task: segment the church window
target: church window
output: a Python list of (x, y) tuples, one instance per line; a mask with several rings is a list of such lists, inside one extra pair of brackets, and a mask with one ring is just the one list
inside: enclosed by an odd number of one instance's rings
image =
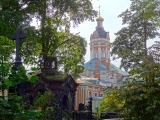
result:
[(105, 50), (102, 50), (102, 58), (105, 58)]
[(52, 68), (55, 68), (55, 61), (53, 61), (52, 64)]
[(93, 96), (97, 97), (98, 96), (97, 92), (93, 93), (96, 95)]
[(45, 68), (49, 68), (49, 62), (47, 61), (45, 61)]
[(98, 54), (96, 50), (95, 53), (95, 58), (98, 58)]

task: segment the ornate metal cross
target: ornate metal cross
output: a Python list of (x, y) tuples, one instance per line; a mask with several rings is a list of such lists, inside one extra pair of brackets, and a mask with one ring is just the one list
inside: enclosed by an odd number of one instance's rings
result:
[(21, 43), (21, 39), (25, 38), (26, 36), (27, 35), (23, 34), (21, 28), (17, 28), (16, 30), (16, 34), (11, 37), (12, 40), (16, 40), (16, 57), (15, 62), (13, 68), (15, 68), (21, 65), (22, 64), (21, 60), (20, 51)]

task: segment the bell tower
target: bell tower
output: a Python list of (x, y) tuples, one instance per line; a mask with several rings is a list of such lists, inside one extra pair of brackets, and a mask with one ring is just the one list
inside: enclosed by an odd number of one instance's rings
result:
[(106, 32), (103, 27), (103, 23), (104, 19), (100, 16), (100, 5), (99, 7), (99, 16), (100, 17), (96, 18), (97, 23), (96, 30), (91, 34), (90, 39), (90, 59), (98, 58), (99, 60), (105, 64), (108, 69), (110, 69), (110, 43), (109, 32)]

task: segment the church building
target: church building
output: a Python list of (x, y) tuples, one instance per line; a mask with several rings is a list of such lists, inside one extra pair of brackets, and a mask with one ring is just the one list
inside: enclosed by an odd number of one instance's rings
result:
[(92, 108), (94, 112), (95, 108), (95, 107), (99, 106), (99, 103), (100, 101), (103, 97), (103, 93), (107, 88), (112, 87), (119, 86), (124, 82), (127, 75), (127, 73), (123, 71), (111, 63), (110, 56), (110, 41), (109, 32), (107, 32), (104, 30), (103, 23), (104, 19), (99, 15), (98, 19), (97, 17), (96, 19), (97, 23), (96, 30), (91, 34), (90, 39), (90, 44), (89, 42), (90, 48), (90, 61), (86, 62), (84, 65), (85, 69), (83, 73), (80, 74), (81, 78), (82, 79), (77, 80), (77, 83), (79, 83), (76, 94), (76, 105), (75, 109), (79, 110), (78, 109), (78, 104), (81, 103), (85, 105), (86, 103), (87, 105), (87, 99), (90, 97), (94, 98), (93, 99), (93, 103)]

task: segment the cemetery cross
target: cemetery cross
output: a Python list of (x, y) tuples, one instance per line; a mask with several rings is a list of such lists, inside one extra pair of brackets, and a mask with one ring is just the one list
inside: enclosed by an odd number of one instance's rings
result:
[(12, 69), (16, 69), (17, 67), (22, 65), (20, 53), (21, 42), (21, 38), (22, 39), (26, 37), (26, 35), (22, 33), (22, 31), (20, 27), (19, 26), (16, 30), (16, 34), (11, 37), (12, 40), (16, 40), (16, 57), (15, 62), (12, 68)]
[[(14, 40), (16, 40), (16, 56), (14, 64), (12, 68), (12, 70), (17, 70), (17, 67), (22, 66), (21, 56), (20, 53), (21, 43), (21, 39), (25, 38), (26, 36), (26, 35), (22, 33), (22, 31), (20, 27), (19, 26), (16, 30), (16, 34), (14, 35), (12, 35), (11, 39)], [(26, 82), (22, 82), (24, 83), (19, 83), (17, 87), (18, 96), (19, 95), (24, 95), (26, 91), (27, 87), (26, 89)], [(14, 88), (13, 86), (9, 88), (9, 93), (13, 93), (15, 88), (15, 86)]]

